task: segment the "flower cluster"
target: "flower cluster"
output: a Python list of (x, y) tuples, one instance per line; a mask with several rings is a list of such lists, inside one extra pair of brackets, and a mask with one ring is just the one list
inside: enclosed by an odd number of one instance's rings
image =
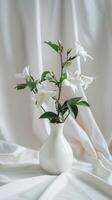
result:
[(70, 71), (67, 71), (67, 77), (66, 84), (69, 85), (73, 85), (76, 90), (77, 90), (79, 86), (80, 86), (84, 87), (85, 91), (87, 89), (88, 85), (92, 83), (94, 79), (94, 77), (86, 76), (82, 74), (81, 74), (77, 69), (74, 73)]
[[(53, 71), (44, 71), (41, 76), (39, 80), (35, 80), (31, 73), (30, 72), (30, 67), (28, 66), (24, 68), (22, 73), (16, 74), (16, 78), (23, 79), (24, 79), (24, 83), (20, 83), (16, 85), (16, 89), (19, 90), (27, 88), (29, 88), (32, 93), (32, 98), (37, 107), (41, 107), (42, 111), (43, 109), (43, 114), (39, 117), (42, 118), (46, 118), (52, 123), (62, 123), (66, 120), (69, 115), (69, 114), (73, 114), (76, 119), (78, 112), (78, 106), (89, 106), (89, 104), (85, 101), (83, 101), (81, 97), (76, 97), (69, 99), (65, 99), (64, 103), (62, 105), (60, 101), (63, 85), (73, 85), (73, 87), (77, 90), (79, 86), (83, 86), (85, 90), (88, 86), (94, 79), (95, 78), (83, 75), (77, 70), (74, 73), (70, 71), (70, 67), (68, 71), (68, 66), (71, 65), (72, 61), (78, 57), (82, 57), (86, 62), (87, 57), (91, 59), (93, 59), (81, 45), (80, 42), (76, 43), (76, 54), (73, 56), (71, 56), (72, 49), (67, 49), (66, 54), (66, 60), (63, 60), (63, 53), (64, 49), (62, 44), (60, 40), (56, 43), (52, 43), (50, 40), (49, 42), (45, 42), (45, 43), (59, 54), (60, 58), (60, 76), (58, 80)], [(51, 98), (54, 102), (55, 108), (55, 112), (50, 111), (46, 111), (44, 107), (44, 104), (48, 102)], [(46, 81), (53, 84), (54, 86), (54, 90), (47, 90), (45, 89)], [(58, 95), (57, 93), (58, 90)]]

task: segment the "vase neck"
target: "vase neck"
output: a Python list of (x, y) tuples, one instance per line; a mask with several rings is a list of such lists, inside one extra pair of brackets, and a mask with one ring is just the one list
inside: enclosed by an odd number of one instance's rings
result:
[(51, 123), (50, 126), (51, 134), (55, 135), (59, 135), (63, 134), (63, 131), (64, 123), (60, 123), (56, 124), (55, 123)]

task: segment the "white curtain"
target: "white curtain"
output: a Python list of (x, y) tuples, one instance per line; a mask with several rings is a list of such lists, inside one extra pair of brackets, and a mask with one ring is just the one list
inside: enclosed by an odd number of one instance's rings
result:
[[(89, 60), (85, 63), (81, 63), (81, 68), (83, 73), (96, 77), (96, 79), (86, 92), (91, 109), (95, 116), (95, 118), (107, 142), (110, 142), (112, 126), (111, 120), (112, 116), (111, 91), (111, 33), (112, 29), (111, 24), (111, 1), (97, 1), (93, 0), (73, 1), (60, 0), (53, 1), (49, 0), (45, 1), (44, 0), (38, 1), (25, 0), (13, 1), (0, 0), (0, 68), (0, 109), (1, 113), (0, 118), (0, 138), (6, 140), (30, 147), (37, 148), (37, 144), (36, 137), (42, 137), (41, 127), (38, 127), (38, 131), (33, 128), (33, 123), (31, 101), (29, 97), (29, 93), (25, 91), (19, 93), (14, 90), (16, 82), (15, 77), (15, 73), (21, 72), (25, 65), (31, 65), (33, 73), (38, 76), (44, 69), (52, 67), (58, 74), (58, 59), (52, 51), (46, 47), (46, 45), (42, 42), (45, 40), (51, 40), (55, 41), (60, 38), (66, 47), (71, 47), (75, 48), (75, 43), (77, 35), (79, 40), (89, 53), (94, 57), (94, 61)], [(38, 126), (42, 125), (39, 119)]]
[[(31, 65), (31, 71), (35, 76), (39, 77), (43, 70), (50, 69), (54, 70), (57, 75), (59, 75), (59, 64), (58, 57), (42, 42), (46, 40), (56, 41), (60, 39), (66, 48), (70, 47), (75, 48), (75, 41), (78, 39), (88, 52), (94, 57), (93, 61), (89, 60), (85, 63), (79, 60), (73, 64), (73, 69), (80, 69), (84, 74), (96, 77), (93, 84), (88, 89), (85, 96), (84, 91), (80, 87), (78, 95), (82, 95), (85, 100), (87, 98), (91, 106), (91, 111), (88, 107), (86, 110), (81, 109), (77, 123), (71, 117), (67, 122), (65, 128), (65, 134), (72, 146), (77, 156), (81, 155), (83, 148), (83, 157), (85, 152), (94, 157), (97, 154), (102, 162), (111, 165), (106, 159), (110, 159), (111, 157), (108, 148), (108, 144), (111, 143), (111, 135), (112, 125), (111, 121), (112, 117), (112, 107), (111, 98), (112, 94), (111, 89), (112, 82), (111, 73), (112, 72), (111, 65), (112, 64), (111, 57), (112, 26), (111, 24), (112, 18), (111, 14), (112, 4), (111, 0), (103, 1), (105, 0), (45, 0), (16, 0), (0, 0), (0, 135), (1, 145), (0, 149), (1, 153), (9, 154), (5, 161), (1, 159), (2, 164), (9, 162), (8, 159), (14, 164), (16, 161), (20, 168), (21, 164), (17, 162), (26, 163), (27, 158), (34, 159), (35, 164), (35, 159), (36, 151), (26, 149), (9, 143), (15, 143), (35, 150), (39, 149), (42, 144), (46, 139), (49, 133), (49, 128), (45, 122), (39, 119), (38, 120), (39, 113), (33, 105), (32, 102), (30, 93), (26, 91), (17, 92), (14, 88), (16, 84), (15, 74), (21, 72), (26, 65)], [(98, 196), (101, 199), (109, 199), (109, 197), (105, 197), (105, 198), (94, 189), (89, 195), (85, 194), (85, 199), (90, 199), (91, 194), (95, 192), (96, 197), (93, 195), (93, 199)], [(53, 182), (56, 177), (49, 177), (47, 180), (38, 178), (38, 183), (40, 188), (40, 182), (44, 180), (44, 186)], [(16, 153), (11, 156), (16, 160), (10, 160), (11, 153), (18, 150), (22, 152), (20, 160), (18, 162), (18, 157), (15, 158)], [(79, 189), (79, 181), (76, 185), (75, 189), (78, 188), (80, 192), (80, 198), (84, 199), (83, 194), (87, 193)], [(9, 174), (7, 180), (3, 173), (2, 180), (4, 176), (5, 178), (4, 184), (11, 180), (16, 178)], [(66, 95), (70, 96), (74, 93), (73, 88), (66, 90)], [(30, 179), (28, 183), (25, 182), (26, 188), (33, 186)], [(66, 179), (63, 175), (61, 181), (59, 180), (60, 185), (64, 187), (62, 181)], [(103, 188), (105, 186), (102, 182), (97, 184)], [(7, 190), (7, 186), (3, 192), (0, 189), (1, 194), (4, 194)], [(10, 199), (17, 199), (14, 195)], [(19, 177), (24, 178), (29, 174)], [(72, 177), (69, 177), (68, 185)], [(33, 182), (35, 187), (35, 178), (34, 178)], [(10, 191), (13, 189), (13, 182), (12, 185)], [(85, 179), (86, 175), (81, 176)], [(107, 183), (106, 188), (110, 187)], [(107, 194), (111, 195), (110, 190)], [(18, 187), (19, 182), (16, 182), (17, 186)], [(88, 190), (85, 184), (85, 190)], [(15, 169), (15, 173), (17, 173), (17, 169)], [(73, 193), (73, 188), (70, 189)], [(93, 117), (92, 112), (96, 118)], [(36, 174), (35, 169), (34, 170), (34, 174)], [(36, 191), (34, 186), (33, 190)]]

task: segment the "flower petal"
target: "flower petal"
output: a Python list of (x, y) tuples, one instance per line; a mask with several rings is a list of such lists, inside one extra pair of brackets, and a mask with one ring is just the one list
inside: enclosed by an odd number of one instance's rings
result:
[(87, 52), (84, 48), (80, 43), (81, 42), (76, 42), (76, 55), (81, 57), (81, 55), (84, 60), (85, 63), (87, 58), (87, 57), (91, 59), (92, 61), (93, 59), (93, 57), (87, 53)]
[(18, 79), (24, 78), (27, 78), (30, 74), (29, 70), (30, 68), (31, 67), (27, 66), (23, 69), (22, 73), (19, 73), (14, 76)]
[(36, 102), (37, 107), (41, 106), (42, 104), (48, 101), (49, 101), (49, 99), (53, 97), (54, 95), (55, 97), (56, 92), (54, 91), (48, 91), (43, 89), (39, 89), (38, 93), (33, 95), (32, 98), (34, 102)]
[(27, 66), (23, 69), (23, 73), (25, 76), (29, 76), (30, 74), (30, 68), (31, 67)]
[(93, 77), (86, 76), (81, 74), (78, 69), (77, 71), (74, 72), (76, 73), (72, 73), (69, 71), (67, 71), (67, 83), (68, 81), (67, 85), (74, 85), (72, 86), (76, 89), (74, 90), (77, 90), (79, 85), (83, 86), (85, 90), (86, 88), (87, 90), (88, 85), (92, 83), (95, 78)]
[(95, 78), (94, 77), (84, 76), (86, 75), (81, 75), (82, 82), (82, 86), (84, 86), (85, 91), (90, 83), (91, 84)]

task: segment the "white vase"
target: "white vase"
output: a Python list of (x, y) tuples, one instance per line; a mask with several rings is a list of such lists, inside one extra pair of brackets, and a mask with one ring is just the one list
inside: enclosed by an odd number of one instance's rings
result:
[(41, 167), (46, 171), (52, 174), (59, 174), (71, 168), (72, 167), (73, 159), (73, 153), (71, 148), (69, 144), (63, 134), (63, 131), (64, 123), (56, 124), (51, 123), (50, 135), (45, 143), (42, 147), (39, 154), (40, 164)]

